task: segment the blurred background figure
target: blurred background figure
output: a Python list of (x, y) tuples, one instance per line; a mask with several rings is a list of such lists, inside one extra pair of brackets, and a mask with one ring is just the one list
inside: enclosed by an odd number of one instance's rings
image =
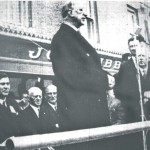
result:
[[(121, 65), (128, 61), (130, 58), (131, 60), (131, 55), (132, 57), (131, 53), (125, 53), (122, 55), (121, 64)], [(117, 78), (118, 73), (117, 72), (114, 76), (114, 78)]]
[(107, 93), (107, 97), (108, 103), (110, 114), (110, 118), (111, 124), (120, 124), (124, 123), (124, 111), (122, 106), (121, 105), (121, 101), (115, 97), (114, 93), (115, 79), (112, 75), (108, 73), (107, 75), (108, 77), (108, 84), (109, 84)]
[(18, 104), (21, 110), (22, 110), (26, 109), (29, 105), (29, 102), (28, 91), (27, 90), (23, 91), (23, 93), (21, 95), (21, 100), (18, 101)]
[(128, 61), (131, 57), (131, 54), (130, 53), (126, 53), (122, 55), (122, 58), (121, 63), (123, 64)]

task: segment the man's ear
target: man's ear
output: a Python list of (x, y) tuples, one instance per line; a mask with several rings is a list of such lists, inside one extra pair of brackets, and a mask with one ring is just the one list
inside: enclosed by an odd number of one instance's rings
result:
[(74, 11), (70, 10), (68, 12), (68, 16), (71, 16), (72, 18), (73, 14), (72, 12)]

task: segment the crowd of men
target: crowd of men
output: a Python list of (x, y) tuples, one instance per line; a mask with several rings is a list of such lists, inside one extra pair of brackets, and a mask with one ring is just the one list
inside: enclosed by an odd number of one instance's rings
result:
[[(50, 133), (59, 131), (59, 117), (57, 111), (57, 88), (56, 86), (52, 84), (48, 85), (45, 89), (45, 93), (43, 94), (41, 89), (37, 87), (31, 87), (28, 91), (27, 95), (24, 95), (24, 98), (21, 100), (15, 100), (10, 94), (10, 81), (8, 75), (5, 73), (0, 73), (0, 143), (2, 143), (8, 138), (14, 136), (21, 136), (39, 134)], [(0, 149), (4, 149), (3, 145), (1, 145)]]
[[(25, 92), (22, 100), (17, 102), (17, 106), (13, 101), (9, 95), (10, 87), (9, 77), (4, 73), (0, 73), (0, 143), (1, 143), (11, 136), (17, 136), (38, 134), (83, 129), (108, 126), (114, 124), (131, 123), (141, 121), (141, 109), (144, 108), (145, 118), (150, 119), (150, 73), (148, 57), (146, 51), (146, 44), (144, 38), (140, 35), (136, 35), (130, 38), (128, 42), (130, 53), (125, 56), (125, 61), (122, 61), (122, 63), (118, 73), (114, 75), (114, 76), (103, 70), (101, 66), (100, 58), (96, 51), (84, 37), (79, 32), (79, 28), (84, 24), (86, 17), (82, 7), (74, 2), (70, 2), (63, 6), (62, 11), (63, 22), (60, 28), (54, 36), (51, 43), (51, 58), (53, 69), (55, 74), (53, 82), (56, 85), (50, 85), (46, 87), (44, 93), (42, 93), (43, 90), (35, 86), (30, 88), (26, 94)], [(126, 136), (117, 137), (99, 140), (76, 144), (61, 146), (60, 149), (65, 150), (142, 150), (143, 148), (141, 131), (140, 133), (130, 134)]]

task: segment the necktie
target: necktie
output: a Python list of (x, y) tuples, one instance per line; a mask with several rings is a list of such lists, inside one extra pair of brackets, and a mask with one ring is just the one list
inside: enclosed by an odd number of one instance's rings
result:
[(38, 115), (37, 115), (39, 119), (40, 109), (39, 107), (38, 110)]
[(145, 80), (146, 77), (146, 71), (147, 70), (143, 69), (143, 75), (142, 75)]
[(54, 106), (54, 110), (57, 111), (57, 106)]
[(7, 107), (7, 105), (6, 101), (3, 101), (3, 106)]

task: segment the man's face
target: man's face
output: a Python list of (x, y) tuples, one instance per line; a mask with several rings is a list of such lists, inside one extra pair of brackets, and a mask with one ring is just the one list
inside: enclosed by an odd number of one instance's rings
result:
[(138, 61), (140, 67), (142, 68), (146, 67), (148, 59), (146, 51), (147, 51), (147, 48), (145, 43), (144, 42), (140, 42), (140, 49), (141, 50), (137, 51)]
[(0, 95), (5, 97), (6, 96), (9, 94), (10, 88), (10, 82), (8, 77), (3, 77), (5, 78), (1, 78), (0, 81)]
[(57, 102), (57, 88), (54, 86), (50, 86), (46, 88), (48, 89), (45, 90), (45, 97), (46, 101), (52, 104), (56, 104)]
[(23, 99), (28, 99), (28, 94), (27, 93), (23, 93), (22, 96)]
[(136, 56), (136, 52), (138, 51), (140, 44), (138, 40), (132, 40), (134, 41), (130, 41), (129, 44), (129, 49), (131, 53), (132, 56)]
[(83, 25), (85, 24), (85, 22), (86, 16), (83, 10), (83, 7), (82, 6), (78, 7), (77, 8), (77, 4), (75, 4), (73, 9), (71, 11), (71, 17), (73, 21), (76, 25), (77, 29), (78, 28)]
[(138, 61), (139, 65), (141, 68), (145, 68), (147, 63), (147, 61), (146, 54), (143, 52), (142, 52), (138, 54)]
[(29, 97), (27, 93), (23, 93), (22, 95), (22, 99), (23, 101), (28, 103), (29, 101)]
[(34, 90), (30, 96), (30, 103), (35, 106), (38, 107), (42, 104), (42, 91), (40, 90), (35, 90), (35, 92)]

